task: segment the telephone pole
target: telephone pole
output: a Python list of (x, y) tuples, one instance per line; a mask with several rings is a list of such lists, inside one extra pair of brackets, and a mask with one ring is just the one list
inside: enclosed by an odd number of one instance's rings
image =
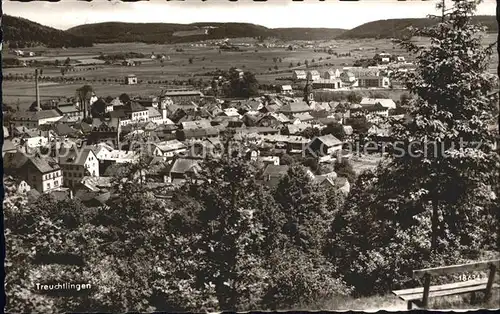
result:
[(441, 21), (443, 24), (445, 17), (445, 0), (442, 0), (442, 6), (441, 10), (442, 8), (442, 14)]

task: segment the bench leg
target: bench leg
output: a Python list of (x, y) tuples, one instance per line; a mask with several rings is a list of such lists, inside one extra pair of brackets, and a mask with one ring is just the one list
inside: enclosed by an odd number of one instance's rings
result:
[(477, 301), (477, 297), (476, 292), (472, 292), (471, 295), (470, 304), (474, 305), (474, 303), (475, 305)]
[(412, 309), (412, 301), (408, 301), (407, 305), (407, 309), (410, 310)]

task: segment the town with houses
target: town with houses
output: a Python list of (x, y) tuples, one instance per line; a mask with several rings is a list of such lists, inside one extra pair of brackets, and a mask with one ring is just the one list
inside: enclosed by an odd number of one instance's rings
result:
[[(63, 30), (53, 22), (3, 15), (2, 80), (3, 142), (6, 312), (206, 312), (296, 309), (366, 311), (459, 308), (495, 308), (499, 295), (498, 270), (500, 266), (497, 227), (499, 199), (498, 54), (492, 50), (498, 32), (492, 16), (475, 14), (479, 0), (435, 1), (439, 16), (415, 18), (418, 5), (425, 14), (432, 13), (418, 1), (400, 13), (375, 12), (340, 14), (342, 8), (331, 2), (306, 10), (270, 6), (261, 17), (255, 7), (243, 5), (245, 21), (257, 15), (259, 24), (268, 17), (276, 28), (242, 22), (171, 23), (169, 14), (180, 8), (157, 0), (148, 11), (135, 4), (102, 2), (91, 6), (101, 19), (113, 12), (113, 22), (97, 22), (88, 15), (84, 24), (76, 25), (88, 12), (84, 4), (5, 4), (18, 16), (20, 8), (29, 8), (41, 16), (55, 7), (74, 23)], [(186, 19), (233, 19), (235, 14), (213, 14), (226, 9), (221, 3), (207, 11), (210, 0)], [(295, 14), (342, 28), (301, 27)], [(286, 14), (289, 26), (280, 27), (274, 15)], [(359, 16), (370, 21), (348, 30)], [(328, 7), (333, 11), (325, 20), (319, 16)], [(163, 23), (151, 22), (156, 14)]]
[[(390, 130), (385, 118), (395, 111), (396, 103), (391, 99), (362, 97), (359, 103), (314, 101), (314, 90), (354, 90), (358, 87), (384, 89), (390, 86), (389, 74), (386, 67), (350, 68), (331, 69), (322, 73), (316, 70), (296, 70), (292, 72), (294, 82), (306, 82), (301, 97), (296, 97), (291, 85), (282, 85), (279, 92), (246, 99), (224, 99), (213, 96), (205, 96), (202, 91), (193, 89), (167, 89), (149, 97), (130, 96), (126, 94), (114, 97), (99, 95), (90, 89), (86, 98), (78, 99), (74, 97), (41, 101), (38, 79), (35, 86), (37, 98), (28, 111), (15, 112), (4, 126), (4, 139), (3, 152), (5, 175), (16, 181), (21, 193), (27, 193), (35, 199), (41, 193), (55, 193), (62, 197), (78, 197), (87, 202), (105, 202), (110, 196), (110, 181), (122, 164), (139, 162), (144, 155), (149, 155), (151, 165), (147, 165), (143, 180), (156, 187), (164, 187), (163, 192), (183, 183), (186, 178), (195, 174), (204, 158), (211, 158), (223, 149), (225, 134), (232, 133), (232, 140), (239, 144), (238, 149), (247, 159), (262, 162), (262, 175), (259, 179), (271, 185), (279, 182), (279, 178), (287, 172), (288, 166), (282, 157), (307, 158), (307, 154), (318, 158), (320, 163), (332, 164), (352, 157), (353, 152), (345, 149), (346, 145), (358, 138), (357, 130), (347, 123), (350, 117), (363, 117), (370, 125), (368, 133), (382, 139), (389, 137)], [(320, 175), (310, 170), (310, 175), (319, 183), (332, 186), (348, 193), (351, 182), (333, 172)], [(343, 139), (333, 132), (321, 132), (333, 125), (340, 126)], [(138, 84), (136, 75), (127, 75), (125, 84)], [(240, 69), (233, 69), (242, 79), (244, 72)], [(317, 134), (303, 133), (308, 130), (318, 130)], [(401, 119), (405, 115), (393, 115)]]

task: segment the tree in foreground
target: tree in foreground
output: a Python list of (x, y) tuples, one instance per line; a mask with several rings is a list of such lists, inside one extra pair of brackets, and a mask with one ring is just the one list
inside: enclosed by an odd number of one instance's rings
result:
[(402, 286), (410, 281), (411, 270), (430, 265), (438, 266), (449, 265), (465, 257), (472, 258), (496, 232), (487, 221), (495, 218), (490, 209), (493, 203), (492, 192), (498, 183), (498, 153), (492, 149), (493, 137), (487, 126), (493, 122), (494, 103), (489, 96), (493, 83), (487, 73), (488, 62), (492, 53), (491, 48), (484, 48), (481, 41), (482, 28), (471, 23), (471, 18), (479, 1), (454, 0), (454, 7), (437, 26), (413, 31), (414, 36), (430, 37), (430, 47), (419, 47), (405, 39), (399, 44), (416, 55), (417, 71), (400, 75), (413, 97), (407, 101), (412, 121), (405, 123), (394, 121), (392, 130), (396, 143), (385, 166), (379, 167), (375, 173), (360, 176), (342, 213), (332, 226), (332, 243), (330, 254), (336, 256), (348, 282), (356, 286), (357, 292), (363, 294), (382, 292)]

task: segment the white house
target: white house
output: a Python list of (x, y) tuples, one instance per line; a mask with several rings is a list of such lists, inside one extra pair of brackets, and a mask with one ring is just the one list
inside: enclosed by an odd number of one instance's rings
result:
[(292, 76), (293, 80), (306, 80), (307, 78), (307, 73), (303, 70), (294, 70)]
[(329, 79), (327, 80), (333, 79), (340, 78), (340, 73), (341, 73), (339, 69), (334, 69), (336, 70), (331, 69), (325, 72), (324, 73), (324, 79)]
[(21, 126), (29, 128), (36, 128), (41, 125), (53, 123), (59, 121), (62, 117), (56, 110), (53, 109), (49, 110), (44, 110), (32, 112), (33, 111), (20, 111), (13, 114), (9, 122), (13, 127)]
[(60, 154), (59, 159), (59, 163), (63, 171), (64, 183), (65, 186), (72, 187), (81, 181), (86, 176), (99, 176), (99, 161), (92, 148), (88, 147), (76, 148), (78, 147), (73, 147), (73, 148)]
[(364, 107), (367, 106), (372, 106), (378, 103), (379, 103), (384, 107), (390, 109), (396, 109), (396, 104), (392, 99), (376, 98), (362, 98), (360, 105)]
[(319, 71), (315, 70), (312, 70), (307, 73), (307, 79), (314, 81), (321, 79), (321, 77)]
[(284, 94), (292, 94), (293, 92), (292, 86), (290, 85), (282, 85), (281, 88), (281, 93)]
[(132, 74), (131, 74), (126, 77), (126, 84), (129, 85), (134, 85), (138, 83), (138, 80), (136, 76)]
[(177, 140), (169, 140), (171, 141), (166, 141), (158, 143), (153, 144), (153, 150), (152, 155), (158, 157), (164, 157), (164, 159), (171, 158), (180, 153), (182, 153), (186, 151), (187, 150), (187, 146), (181, 142)]

